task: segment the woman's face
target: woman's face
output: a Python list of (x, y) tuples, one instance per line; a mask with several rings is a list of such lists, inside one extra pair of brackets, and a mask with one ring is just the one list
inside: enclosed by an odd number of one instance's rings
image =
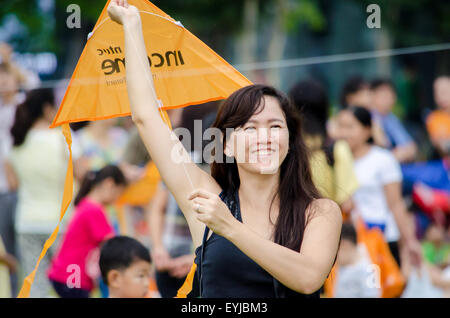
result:
[(366, 144), (371, 135), (371, 129), (362, 125), (355, 117), (352, 112), (346, 110), (342, 110), (338, 116), (338, 125), (340, 134), (340, 138), (346, 141), (352, 150), (354, 150), (363, 145)]
[(276, 173), (287, 154), (289, 147), (289, 133), (284, 113), (277, 99), (271, 96), (264, 96), (264, 108), (261, 112), (259, 108), (244, 125), (235, 129), (227, 143), (225, 151), (227, 155), (234, 158), (240, 168), (250, 172), (262, 174), (272, 174)]

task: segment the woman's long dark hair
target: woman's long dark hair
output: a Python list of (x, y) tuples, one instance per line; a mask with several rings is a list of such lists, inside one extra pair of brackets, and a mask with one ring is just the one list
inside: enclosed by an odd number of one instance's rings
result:
[(24, 142), (28, 132), (32, 126), (44, 113), (44, 107), (47, 105), (54, 106), (54, 94), (52, 89), (48, 88), (41, 88), (39, 89), (30, 90), (27, 94), (25, 101), (17, 107), (14, 123), (11, 129), (11, 134), (13, 138), (13, 146), (20, 146)]
[[(285, 116), (289, 133), (289, 151), (280, 168), (279, 186), (272, 201), (278, 196), (280, 203), (279, 214), (275, 225), (274, 242), (297, 251), (300, 249), (306, 224), (306, 210), (313, 200), (320, 197), (319, 193), (313, 183), (310, 170), (307, 148), (302, 138), (301, 119), (299, 114), (287, 96), (273, 87), (262, 85), (251, 85), (238, 90), (231, 95), (221, 104), (215, 121), (212, 126), (221, 130), (223, 134), (220, 146), (224, 147), (227, 138), (226, 133), (226, 128), (236, 128), (244, 125), (259, 108), (263, 109), (264, 96), (271, 96), (277, 99)], [(240, 181), (236, 162), (227, 163), (223, 151), (221, 161), (211, 163), (211, 174), (221, 187), (229, 195), (237, 191), (240, 185)]]
[(108, 165), (97, 171), (90, 171), (86, 173), (82, 181), (80, 188), (74, 201), (74, 205), (77, 206), (85, 196), (89, 194), (89, 193), (96, 185), (100, 183), (104, 180), (111, 177), (116, 185), (126, 185), (127, 183), (126, 179), (120, 168), (114, 165)]

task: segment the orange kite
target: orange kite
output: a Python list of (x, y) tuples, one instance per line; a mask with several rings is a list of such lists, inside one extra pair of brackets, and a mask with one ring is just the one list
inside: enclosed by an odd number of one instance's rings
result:
[[(130, 4), (136, 6), (140, 11), (148, 58), (152, 73), (156, 92), (163, 105), (161, 109), (177, 108), (226, 98), (237, 89), (252, 83), (183, 26), (148, 1), (142, 0), (129, 0)], [(61, 105), (51, 127), (55, 127), (65, 123), (89, 120), (94, 120), (131, 115), (129, 105), (125, 76), (124, 35), (122, 26), (112, 21), (106, 13), (109, 0), (99, 18), (80, 57)]]
[[(146, 0), (128, 0), (129, 4), (136, 6), (140, 12), (148, 57), (157, 96), (162, 102), (161, 115), (170, 128), (170, 122), (164, 110), (194, 105), (226, 98), (236, 90), (252, 83), (189, 31), (180, 23)], [(107, 12), (108, 0), (93, 30), (90, 34), (73, 74), (58, 111), (50, 128), (62, 126), (64, 135), (69, 148), (70, 154), (60, 215), (60, 223), (72, 199), (73, 179), (73, 170), (69, 122), (90, 121), (131, 115), (126, 85), (123, 28), (109, 18)], [(39, 263), (55, 240), (59, 229), (59, 224), (46, 242), (34, 270), (26, 277), (18, 297), (28, 297)]]

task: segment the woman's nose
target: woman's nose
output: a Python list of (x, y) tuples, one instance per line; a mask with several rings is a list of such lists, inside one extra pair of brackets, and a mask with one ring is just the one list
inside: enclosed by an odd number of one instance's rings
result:
[(265, 143), (269, 141), (270, 141), (270, 133), (269, 129), (265, 128), (260, 128), (259, 127), (257, 136), (258, 142), (259, 143)]

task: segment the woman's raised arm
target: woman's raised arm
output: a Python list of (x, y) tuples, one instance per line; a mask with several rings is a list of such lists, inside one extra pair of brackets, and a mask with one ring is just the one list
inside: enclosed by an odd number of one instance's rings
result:
[(113, 21), (123, 25), (125, 40), (125, 55), (127, 88), (133, 121), (136, 125), (143, 141), (152, 159), (155, 163), (165, 184), (174, 196), (188, 223), (195, 246), (200, 245), (205, 225), (196, 219), (192, 204), (188, 199), (188, 194), (196, 188), (204, 188), (216, 193), (220, 193), (220, 187), (212, 177), (194, 164), (189, 155), (177, 137), (166, 125), (161, 118), (158, 111), (158, 100), (155, 90), (149, 63), (147, 57), (140, 16), (137, 8), (128, 4), (126, 0), (112, 0), (108, 8), (108, 14)]

